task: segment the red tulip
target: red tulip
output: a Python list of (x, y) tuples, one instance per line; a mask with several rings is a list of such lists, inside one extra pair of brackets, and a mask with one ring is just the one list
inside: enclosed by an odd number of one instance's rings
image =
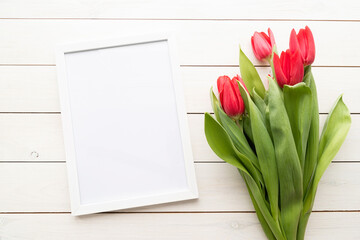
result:
[(267, 58), (271, 56), (273, 47), (275, 45), (275, 41), (274, 36), (270, 28), (268, 28), (268, 36), (266, 33), (262, 32), (255, 32), (251, 39), (252, 47), (254, 54), (257, 59), (262, 60)]
[[(244, 87), (247, 92), (248, 92), (248, 91), (242, 78), (237, 74), (237, 75), (233, 77), (232, 81), (238, 81), (240, 82), (243, 87)], [(238, 84), (236, 82), (234, 83)]]
[(297, 35), (294, 29), (292, 31), (290, 37), (290, 48), (291, 52), (295, 52), (297, 48), (300, 51), (302, 59), (304, 65), (309, 65), (313, 63), (315, 58), (315, 45), (313, 36), (311, 31), (309, 27), (307, 26), (306, 25), (305, 29), (300, 29), (299, 33)]
[(239, 88), (237, 82), (238, 80), (244, 87), (245, 85), (242, 79), (237, 75), (232, 79), (231, 79), (227, 76), (220, 76), (217, 81), (217, 85), (219, 93), (220, 102), (223, 109), (227, 115), (235, 119), (240, 117), (244, 112), (245, 108), (243, 100), (241, 96)]
[(274, 69), (276, 77), (276, 79), (280, 87), (284, 87), (284, 84), (290, 85), (294, 85), (300, 82), (302, 82), (304, 74), (304, 69), (300, 52), (298, 49), (293, 53), (288, 49), (286, 52), (282, 52), (280, 57), (276, 54), (274, 54), (273, 65), (274, 63)]

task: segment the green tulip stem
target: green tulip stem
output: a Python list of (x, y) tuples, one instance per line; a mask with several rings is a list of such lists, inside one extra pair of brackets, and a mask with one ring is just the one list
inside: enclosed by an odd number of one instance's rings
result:
[(273, 59), (274, 55), (274, 51), (269, 61), (270, 66), (271, 68), (272, 76), (276, 81), (276, 76), (274, 68)]
[(272, 76), (274, 80), (276, 80), (276, 76), (274, 68), (273, 60), (275, 52), (277, 55), (277, 50), (276, 45), (275, 45), (272, 50), (272, 53), (270, 58), (268, 59), (267, 60), (270, 65), (272, 73)]
[(242, 133), (243, 131), (243, 125), (241, 120), (241, 124), (239, 120), (240, 119), (236, 119), (235, 121), (237, 126), (238, 126), (241, 131)]

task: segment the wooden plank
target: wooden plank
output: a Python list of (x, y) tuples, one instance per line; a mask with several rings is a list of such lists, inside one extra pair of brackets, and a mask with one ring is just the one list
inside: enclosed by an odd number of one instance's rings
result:
[[(60, 43), (102, 38), (119, 37), (134, 33), (145, 33), (150, 31), (173, 32), (178, 41), (179, 57), (180, 64), (185, 65), (238, 65), (239, 43), (251, 60), (255, 60), (251, 49), (250, 38), (254, 31), (266, 30), (268, 26), (273, 29), (279, 50), (288, 48), (290, 29), (304, 27), (307, 23), (313, 31), (316, 43), (317, 56), (314, 65), (331, 66), (360, 66), (360, 52), (355, 50), (358, 46), (356, 39), (358, 32), (353, 30), (360, 28), (360, 22), (328, 22), (316, 21), (311, 23), (302, 21), (223, 21), (167, 20), (156, 20), (152, 21), (144, 20), (26, 20), (5, 20), (0, 20), (0, 47), (1, 51), (0, 58), (0, 64), (54, 64), (54, 46)], [(257, 61), (253, 62), (257, 64), (264, 64)], [(349, 38), (349, 32), (354, 36)]]
[[(65, 159), (61, 121), (59, 114), (0, 114), (0, 131), (1, 135), (0, 142), (0, 161), (57, 161)], [(206, 141), (203, 128), (203, 114), (189, 114), (188, 119), (193, 153), (195, 161), (218, 161), (220, 160), (211, 150)], [(346, 140), (335, 159), (339, 161), (359, 161), (360, 149), (356, 146), (360, 146), (360, 115), (356, 114), (352, 116), (352, 126)], [(320, 115), (321, 124), (323, 124), (327, 115)]]
[(51, 0), (39, 0), (35, 3), (31, 1), (21, 0), (4, 0), (0, 2), (0, 15), (4, 18), (112, 18), (135, 18), (150, 19), (154, 18), (159, 19), (201, 19), (205, 18), (216, 19), (306, 19), (345, 20), (360, 20), (359, 13), (360, 7), (359, 2), (355, 0), (344, 0), (340, 8), (336, 1), (330, 1), (324, 2), (319, 0), (313, 1), (309, 1), (304, 4), (299, 5), (299, 2), (293, 1), (284, 3), (280, 0), (269, 1), (263, 0), (248, 2), (234, 0), (220, 1), (220, 0), (208, 2), (209, 1), (166, 1), (156, 0), (146, 1), (134, 0), (130, 2), (124, 1), (109, 0), (105, 2), (96, 0), (89, 0), (85, 2), (66, 0), (61, 1)]
[[(55, 66), (0, 66), (0, 112), (60, 112), (57, 86), (56, 71)], [(360, 113), (360, 96), (356, 87), (360, 73), (360, 68), (351, 68), (343, 67), (339, 68), (323, 67), (314, 67), (313, 71), (317, 84), (320, 109), (320, 112), (326, 113), (330, 110), (333, 103), (340, 93), (344, 93), (344, 99), (352, 113)], [(221, 75), (226, 75), (233, 76), (239, 73), (238, 67), (181, 67), (181, 76), (184, 83), (185, 96), (187, 111), (191, 113), (200, 113), (212, 111), (209, 99), (209, 90), (211, 85), (215, 85), (217, 77)], [(266, 83), (266, 75), (271, 72), (269, 67), (257, 67), (258, 71)]]
[(65, 158), (63, 139), (61, 123), (61, 119), (59, 114), (0, 114), (0, 129), (1, 134), (0, 143), (1, 148), (0, 153), (0, 159), (7, 161), (28, 160), (64, 160)]
[[(344, 95), (344, 100), (352, 113), (356, 113), (360, 112), (360, 107), (358, 103), (360, 102), (360, 96), (356, 87), (355, 87), (358, 83), (357, 76), (360, 76), (360, 68), (349, 68), (313, 67), (313, 73), (316, 81), (319, 101), (319, 111), (322, 113), (328, 113), (331, 109), (332, 105), (342, 92)], [(213, 86), (216, 91), (216, 81), (218, 76), (225, 75), (234, 76), (241, 73), (240, 72), (238, 67), (183, 67), (181, 70), (185, 88), (185, 93), (188, 112), (202, 113), (205, 112), (212, 112), (209, 94), (210, 87)], [(269, 67), (257, 67), (259, 73), (263, 79), (265, 86), (269, 86), (266, 78), (271, 71)], [(340, 79), (343, 79), (340, 84)]]
[[(0, 166), (0, 188), (2, 192), (2, 196), (0, 199), (0, 212), (70, 212), (66, 171), (64, 163), (2, 163)], [(199, 199), (132, 209), (124, 210), (127, 212), (197, 212), (254, 211), (252, 204), (248, 195), (247, 189), (236, 168), (224, 163), (196, 163), (196, 169), (197, 179), (199, 190)], [(332, 163), (320, 183), (314, 209), (315, 211), (360, 210), (360, 192), (353, 189), (360, 189), (360, 178), (357, 176), (360, 171), (360, 163)]]
[[(197, 161), (213, 161), (220, 160), (213, 152), (207, 143), (204, 132), (204, 118), (202, 114), (196, 114), (188, 116), (189, 122), (191, 139), (193, 151), (194, 159)], [(352, 115), (352, 125), (348, 135), (344, 143), (336, 156), (335, 156), (334, 160), (339, 161), (355, 161), (359, 160), (360, 151), (357, 147), (360, 143), (360, 138), (359, 134), (360, 130), (360, 115)], [(322, 127), (326, 119), (327, 115), (320, 115), (320, 132), (322, 129)]]
[(59, 112), (60, 110), (56, 72), (55, 67), (34, 67), (2, 66), (0, 69), (0, 112)]
[[(23, 215), (13, 214), (6, 214), (0, 215), (1, 223), (0, 234), (3, 239), (53, 240), (74, 239), (80, 240), (115, 239), (156, 239), (160, 240), (177, 239), (181, 240), (184, 239), (194, 240), (203, 239), (213, 240), (224, 239), (266, 239), (259, 223), (254, 213), (212, 213), (190, 214), (186, 213), (172, 214), (96, 214), (88, 216), (78, 217), (74, 217), (67, 214), (27, 214)], [(310, 240), (328, 239), (326, 240), (351, 239), (360, 239), (360, 233), (359, 227), (360, 221), (360, 213), (356, 212), (327, 212), (325, 213), (313, 213), (309, 221), (306, 236)]]

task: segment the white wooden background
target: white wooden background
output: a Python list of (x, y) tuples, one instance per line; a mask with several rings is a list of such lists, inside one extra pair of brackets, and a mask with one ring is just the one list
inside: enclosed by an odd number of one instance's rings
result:
[[(214, 83), (218, 75), (238, 73), (238, 46), (239, 42), (264, 76), (270, 70), (262, 63), (255, 60), (251, 52), (250, 37), (255, 30), (273, 29), (279, 48), (285, 49), (291, 28), (299, 28), (309, 24), (315, 36), (317, 54), (313, 70), (317, 83), (322, 123), (333, 102), (341, 92), (352, 114), (352, 127), (345, 143), (321, 181), (307, 233), (308, 239), (360, 239), (360, 49), (359, 45), (360, 29), (360, 4), (358, 0), (305, 0), (301, 1), (261, 0), (252, 1), (230, 0), (153, 0), (149, 1), (139, 0), (0, 0), (0, 236), (0, 240), (35, 239), (87, 239), (265, 239), (242, 181), (236, 169), (224, 163), (213, 154), (207, 145), (203, 131), (203, 113), (210, 110), (208, 95), (210, 85)], [(198, 200), (181, 202), (82, 217), (70, 217), (64, 152), (54, 59), (54, 45), (61, 42), (86, 39), (121, 36), (136, 32), (150, 30), (174, 32), (178, 40), (182, 79), (184, 84), (193, 151), (200, 196)]]

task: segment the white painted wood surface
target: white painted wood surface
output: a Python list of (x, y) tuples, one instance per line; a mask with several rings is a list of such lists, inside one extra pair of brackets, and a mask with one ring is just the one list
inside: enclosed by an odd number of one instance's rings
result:
[[(69, 199), (66, 174), (65, 163), (5, 163), (1, 164), (0, 173), (0, 188), (2, 191), (2, 197), (0, 200), (0, 212), (70, 212)], [(126, 212), (194, 212), (255, 211), (250, 201), (246, 187), (242, 180), (240, 175), (236, 169), (225, 163), (195, 163), (200, 199), (138, 208), (122, 211)], [(360, 199), (360, 192), (353, 189), (360, 189), (360, 178), (357, 176), (360, 171), (360, 163), (349, 164), (345, 163), (332, 163), (321, 182), (319, 186), (319, 192), (314, 207), (314, 211), (322, 211), (355, 210), (359, 207)]]
[(1, 51), (0, 64), (55, 64), (54, 47), (58, 42), (70, 42), (90, 39), (102, 39), (112, 37), (120, 37), (126, 35), (152, 31), (162, 32), (167, 31), (173, 32), (176, 37), (178, 45), (179, 61), (181, 65), (238, 65), (239, 43), (244, 51), (255, 64), (264, 64), (254, 59), (251, 48), (250, 37), (256, 31), (266, 31), (270, 26), (274, 33), (279, 50), (288, 48), (289, 36), (292, 28), (298, 29), (307, 25), (312, 29), (316, 42), (316, 58), (313, 66), (360, 66), (360, 59), (357, 54), (358, 44), (354, 35), (360, 28), (360, 21), (246, 21), (182, 20), (91, 20), (25, 19), (2, 19), (0, 23), (0, 47)]
[(271, 1), (263, 0), (250, 1), (240, 0), (211, 1), (203, 0), (194, 1), (190, 0), (175, 0), (171, 1), (161, 0), (154, 0), (150, 1), (136, 0), (129, 1), (123, 0), (109, 0), (105, 1), (97, 0), (79, 1), (65, 0), (61, 1), (55, 0), (38, 0), (35, 2), (23, 0), (4, 0), (0, 2), (0, 15), (5, 18), (88, 18), (95, 19), (99, 18), (106, 19), (112, 18), (123, 19), (229, 19), (276, 19), (335, 20), (359, 20), (360, 3), (355, 0), (343, 0), (340, 7), (338, 0), (321, 0), (313, 1), (309, 0), (301, 1), (287, 1), (275, 0)]
[[(116, 239), (150, 239), (163, 240), (174, 239), (178, 240), (189, 239), (224, 239), (236, 240), (240, 239), (249, 240), (266, 239), (257, 220), (255, 213), (229, 213), (156, 213), (146, 214), (142, 213), (104, 214), (98, 214), (75, 218), (67, 214), (4, 214), (0, 215), (1, 222), (2, 226), (0, 230), (1, 236), (5, 239), (27, 239), (46, 240), (50, 239), (54, 240), (73, 239), (81, 240)], [(360, 238), (358, 227), (360, 223), (360, 213), (356, 212), (326, 212), (322, 213), (314, 212), (309, 221), (309, 226), (307, 230), (307, 236), (309, 240), (343, 239), (356, 240)]]
[[(65, 159), (65, 155), (63, 142), (63, 138), (60, 114), (54, 113), (42, 113), (38, 114), (32, 113), (4, 113), (0, 115), (0, 132), (2, 137), (0, 139), (0, 161), (60, 161)], [(204, 133), (204, 119), (203, 114), (188, 114), (188, 120), (190, 131), (190, 135), (194, 159), (196, 162), (221, 161), (211, 150), (206, 141)], [(342, 147), (334, 160), (339, 161), (358, 161), (360, 153), (360, 138), (360, 114), (353, 114), (351, 130), (348, 135)], [(327, 116), (327, 115), (321, 114), (320, 118), (321, 128)]]
[[(55, 66), (0, 66), (0, 112), (60, 112), (57, 86), (56, 71)], [(360, 73), (360, 68), (338, 67), (313, 67), (313, 73), (317, 81), (319, 105), (321, 113), (328, 113), (338, 96), (342, 93), (344, 94), (344, 99), (351, 113), (360, 113), (360, 99), (359, 88), (356, 87), (359, 81)], [(212, 111), (209, 99), (209, 92), (210, 86), (214, 84), (219, 75), (225, 75), (234, 76), (239, 73), (239, 67), (181, 67), (181, 75), (184, 85), (185, 96), (187, 111), (190, 113), (200, 113)], [(256, 67), (265, 81), (267, 75), (270, 71), (270, 67)]]
[[(0, 5), (0, 220), (0, 239), (143, 239), (265, 239), (255, 215), (243, 182), (235, 169), (224, 163), (212, 153), (206, 142), (203, 131), (203, 113), (211, 110), (208, 97), (209, 89), (219, 75), (238, 73), (238, 45), (240, 44), (264, 76), (270, 71), (263, 63), (255, 60), (251, 52), (250, 37), (253, 32), (273, 28), (280, 50), (286, 48), (291, 28), (299, 28), (309, 24), (315, 36), (317, 54), (313, 70), (317, 83), (322, 123), (332, 104), (340, 93), (344, 93), (344, 99), (352, 114), (352, 126), (346, 142), (322, 179), (307, 233), (308, 239), (360, 239), (360, 114), (360, 48), (358, 43), (360, 26), (360, 2), (355, 0), (275, 1), (262, 0), (250, 1), (227, 0), (223, 1), (185, 0), (166, 1), (162, 0), (135, 1), (96, 0), (82, 1), (62, 0), (1, 0)], [(76, 218), (69, 215), (69, 202), (65, 168), (65, 161), (54, 60), (54, 44), (92, 38), (104, 38), (120, 36), (150, 30), (164, 31), (171, 30), (177, 36), (182, 77), (184, 85), (190, 131), (200, 195), (198, 200), (181, 202)]]

